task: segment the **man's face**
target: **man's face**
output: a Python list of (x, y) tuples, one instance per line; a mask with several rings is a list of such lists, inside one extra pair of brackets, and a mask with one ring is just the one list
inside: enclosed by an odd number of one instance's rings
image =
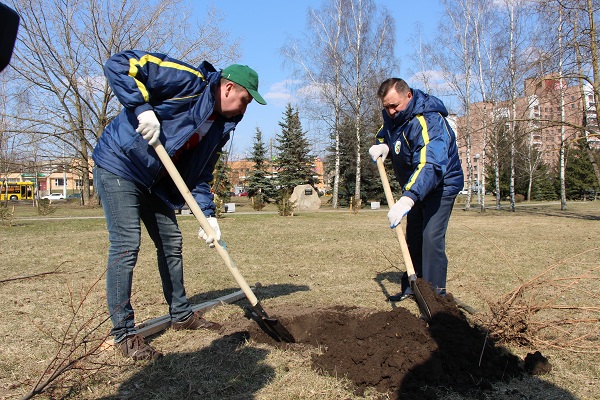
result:
[(248, 105), (253, 99), (245, 88), (235, 85), (234, 83), (225, 81), (219, 85), (215, 99), (215, 110), (220, 114), (227, 118), (229, 118), (244, 114)]
[(410, 91), (405, 94), (401, 94), (397, 92), (395, 88), (391, 88), (388, 92), (382, 99), (382, 104), (388, 115), (393, 119), (396, 115), (396, 114), (406, 109), (412, 97), (412, 93)]

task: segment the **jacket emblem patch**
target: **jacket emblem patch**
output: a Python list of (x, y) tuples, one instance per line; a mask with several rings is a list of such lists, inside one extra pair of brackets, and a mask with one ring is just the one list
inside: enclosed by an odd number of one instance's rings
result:
[(401, 145), (401, 141), (399, 140), (395, 142), (394, 147), (395, 154), (399, 154), (400, 153)]

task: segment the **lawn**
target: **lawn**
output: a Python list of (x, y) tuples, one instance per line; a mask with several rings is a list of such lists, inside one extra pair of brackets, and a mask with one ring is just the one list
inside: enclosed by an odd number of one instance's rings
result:
[[(568, 211), (559, 211), (559, 204), (519, 204), (516, 211), (463, 211), (457, 203), (448, 228), (447, 246), (449, 259), (448, 291), (479, 312), (468, 317), (475, 323), (484, 323), (492, 305), (519, 286), (527, 288), (519, 293), (520, 302), (535, 306), (557, 298), (568, 307), (539, 313), (536, 327), (544, 317), (550, 323), (571, 318), (577, 309), (585, 308), (590, 323), (543, 334), (534, 346), (506, 342), (507, 350), (520, 357), (539, 349), (554, 366), (549, 374), (501, 384), (479, 398), (509, 398), (514, 389), (532, 399), (564, 398), (566, 392), (574, 399), (600, 399), (598, 355), (589, 350), (556, 346), (565, 330), (579, 331), (582, 348), (595, 349), (600, 338), (597, 281), (600, 263), (600, 201), (582, 203), (568, 203)], [(1, 225), (0, 302), (4, 310), (0, 332), (0, 399), (20, 398), (32, 388), (61, 346), (80, 342), (85, 334), (90, 342), (101, 340), (111, 328), (107, 325), (103, 276), (108, 248), (107, 234), (100, 209), (57, 202), (54, 214), (41, 218), (32, 207), (16, 206), (11, 226)], [(358, 213), (324, 207), (319, 212), (300, 212), (292, 217), (280, 217), (269, 207), (266, 212), (252, 213), (245, 199), (236, 199), (236, 211), (219, 220), (229, 253), (250, 285), (260, 282), (263, 287), (255, 290), (266, 310), (305, 307), (357, 306), (386, 311), (393, 309), (384, 296), (397, 290), (398, 276), (404, 269), (396, 238), (387, 226), (386, 209), (364, 209)], [(283, 349), (260, 343), (233, 344), (215, 332), (177, 332), (168, 330), (151, 338), (152, 344), (167, 355), (158, 364), (132, 363), (117, 356), (110, 349), (77, 365), (78, 369), (60, 376), (40, 398), (105, 399), (163, 399), (167, 398), (238, 399), (359, 399), (344, 377), (323, 376), (311, 369), (310, 356), (320, 349), (300, 348)], [(184, 239), (185, 280), (189, 299), (195, 304), (239, 289), (220, 257), (197, 238), (198, 222), (191, 216), (179, 216)], [(138, 322), (165, 314), (167, 309), (162, 293), (151, 242), (144, 232), (139, 261), (135, 271), (133, 302)], [(241, 317), (243, 301), (214, 308), (207, 317), (225, 324)], [(380, 399), (388, 397), (373, 390), (363, 398)], [(463, 399), (460, 394), (447, 392), (443, 398)], [(402, 303), (398, 305), (417, 313), (416, 305)]]

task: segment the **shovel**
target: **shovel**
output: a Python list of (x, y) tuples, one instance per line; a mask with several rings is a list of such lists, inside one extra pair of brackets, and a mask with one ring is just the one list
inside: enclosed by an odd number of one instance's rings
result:
[[(425, 300), (417, 284), (417, 279), (404, 233), (401, 226), (399, 225), (394, 228), (398, 240), (400, 244), (401, 252), (403, 256), (408, 276), (409, 283), (423, 317), (428, 321), (430, 321), (432, 316), (430, 309)], [(395, 203), (385, 168), (381, 156), (377, 160), (377, 165), (379, 173), (383, 186), (387, 202), (390, 207)]]
[[(213, 242), (215, 248), (223, 260), (251, 305), (249, 312), (249, 316), (260, 326), (262, 330), (278, 342), (283, 342), (294, 343), (295, 339), (290, 333), (277, 319), (269, 317), (245, 280), (240, 273), (236, 265), (228, 254), (225, 243), (222, 240)], [(156, 152), (190, 209), (202, 228), (209, 236), (216, 237), (215, 232), (201, 210), (162, 144), (159, 142), (153, 145)]]

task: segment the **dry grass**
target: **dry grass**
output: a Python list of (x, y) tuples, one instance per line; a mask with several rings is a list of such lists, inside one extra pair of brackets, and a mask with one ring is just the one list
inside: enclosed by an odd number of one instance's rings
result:
[[(487, 323), (499, 315), (498, 306), (504, 304), (526, 313), (533, 327), (553, 327), (556, 321), (574, 318), (574, 310), (557, 306), (598, 307), (597, 281), (600, 262), (599, 236), (600, 202), (570, 203), (568, 212), (561, 212), (556, 204), (538, 206), (520, 205), (514, 214), (506, 211), (466, 212), (457, 207), (450, 221), (447, 244), (450, 264), (447, 290), (480, 311), (476, 318)], [(10, 278), (32, 276), (0, 283), (0, 303), (4, 311), (0, 331), (0, 399), (19, 398), (29, 391), (55, 356), (61, 340), (73, 343), (106, 317), (103, 276), (108, 243), (102, 218), (84, 218), (101, 215), (101, 210), (59, 205), (50, 219), (39, 219), (31, 209), (17, 206), (13, 227), (1, 229), (0, 281)], [(250, 207), (239, 203), (234, 214), (227, 214), (220, 224), (231, 255), (248, 283), (261, 282), (263, 286), (257, 293), (267, 311), (270, 305), (357, 305), (384, 310), (391, 308), (384, 295), (397, 291), (402, 265), (398, 246), (386, 223), (385, 210), (365, 210), (357, 214), (327, 210), (284, 218), (272, 213), (246, 214)], [(285, 351), (250, 342), (241, 345), (211, 332), (165, 332), (153, 338), (152, 343), (167, 355), (157, 365), (129, 362), (108, 351), (75, 366), (81, 368), (63, 377), (42, 398), (50, 395), (79, 399), (148, 399), (191, 398), (214, 399), (357, 399), (343, 379), (318, 375), (310, 368), (310, 355), (319, 349), (301, 348)], [(516, 387), (531, 398), (559, 398), (566, 393), (579, 400), (600, 398), (598, 356), (584, 350), (598, 348), (599, 328), (598, 322), (551, 330), (541, 329), (526, 346), (508, 343), (509, 350), (522, 357), (532, 350), (541, 350), (553, 364), (551, 375), (532, 377), (496, 389), (495, 399)], [(190, 300), (195, 303), (237, 290), (235, 282), (216, 253), (196, 239), (197, 223), (193, 217), (181, 216), (180, 225), (184, 235), (186, 286)], [(164, 314), (167, 310), (150, 242), (145, 235), (134, 281), (134, 304), (137, 322)], [(223, 322), (241, 314), (241, 303), (215, 308), (208, 317)], [(568, 337), (581, 337), (581, 351), (555, 345)], [(591, 309), (575, 318), (598, 318), (598, 313)], [(93, 334), (99, 340), (110, 328), (105, 324)], [(81, 349), (72, 344), (66, 353), (76, 355)], [(367, 399), (380, 399), (386, 397), (372, 392)], [(460, 395), (449, 393), (447, 399), (461, 399)], [(73, 319), (74, 309), (82, 302), (82, 306)]]

